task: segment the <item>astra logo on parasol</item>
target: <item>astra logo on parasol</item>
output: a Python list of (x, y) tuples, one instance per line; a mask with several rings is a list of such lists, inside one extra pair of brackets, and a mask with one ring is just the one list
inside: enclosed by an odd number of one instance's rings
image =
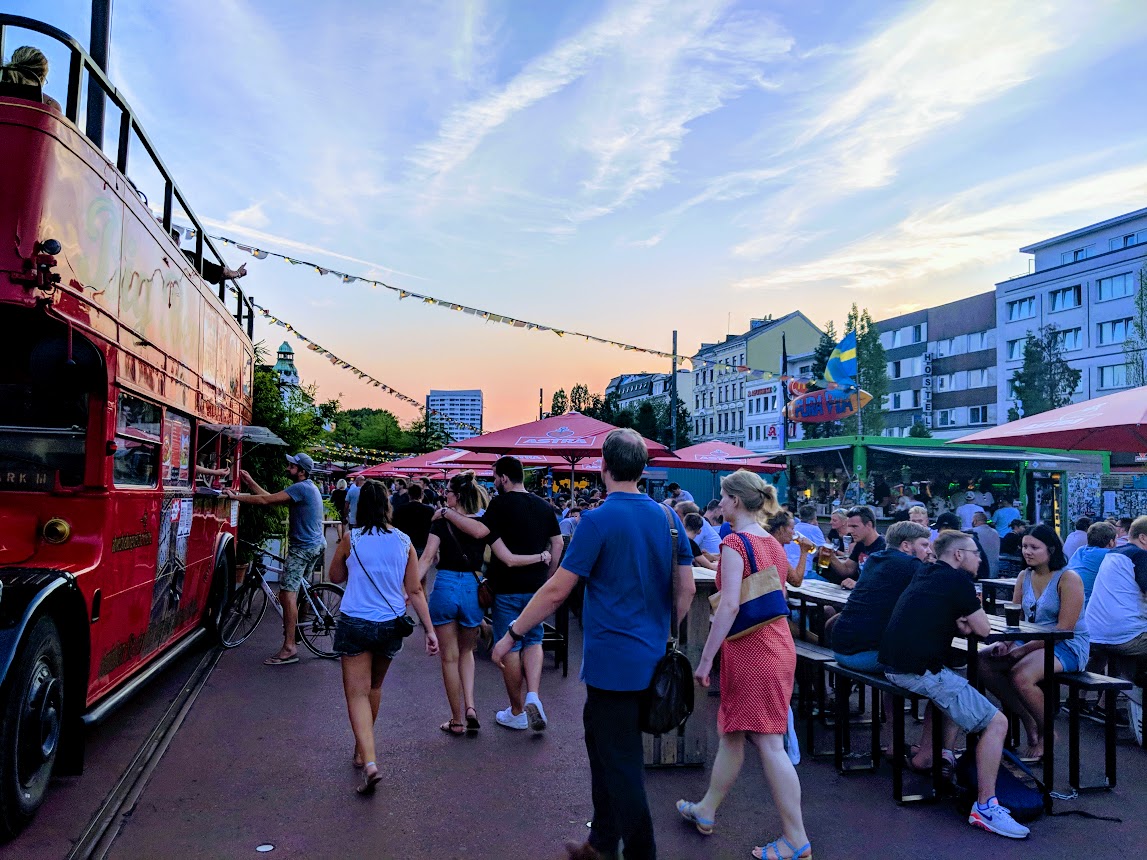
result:
[(577, 436), (568, 426), (561, 426), (540, 436), (525, 436), (518, 439), (518, 445), (541, 445), (564, 446), (574, 445), (579, 446), (592, 446), (596, 440), (597, 436)]

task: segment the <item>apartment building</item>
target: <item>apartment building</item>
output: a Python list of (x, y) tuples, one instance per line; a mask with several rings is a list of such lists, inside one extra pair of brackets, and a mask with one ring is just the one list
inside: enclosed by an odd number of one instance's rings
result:
[(693, 435), (694, 442), (714, 440), (741, 445), (744, 435), (744, 390), (746, 373), (735, 369), (746, 364), (746, 336), (742, 335), (729, 335), (720, 343), (704, 343), (693, 357), (692, 403), (685, 402), (692, 407)]
[(1002, 422), (1014, 401), (1009, 380), (1022, 365), (1024, 341), (1028, 333), (1055, 324), (1067, 361), (1083, 372), (1073, 399), (1076, 403), (1128, 387), (1123, 348), (1134, 313), (1140, 271), (1147, 263), (1147, 207), (1023, 247), (1020, 252), (1033, 255), (1030, 273), (995, 284), (998, 325), (997, 362), (1000, 369), (996, 385), (998, 415)]
[[(455, 442), (479, 435), (483, 428), (483, 395), (481, 390), (431, 390), (426, 399), (427, 408), (443, 413), (453, 421), (443, 420), (432, 415), (431, 419), (439, 422), (443, 431)], [(468, 430), (452, 422), (460, 422), (478, 428), (479, 432)]]
[[(643, 400), (650, 399), (668, 402), (671, 395), (672, 381), (672, 374), (639, 372), (635, 374), (625, 374), (612, 378), (605, 388), (606, 396), (616, 393), (619, 407), (624, 408), (638, 406)], [(682, 368), (677, 371), (677, 397), (684, 402), (688, 409), (692, 402), (693, 373), (686, 369)]]
[[(768, 453), (782, 450), (787, 442), (803, 439), (804, 424), (796, 423), (786, 430), (784, 413), (783, 382), (779, 379), (763, 379), (746, 383), (746, 440), (744, 446), (757, 453)], [(806, 378), (810, 376), (814, 359), (814, 352), (810, 350), (797, 355), (789, 354), (788, 372), (793, 375)], [(780, 373), (783, 369), (778, 360), (777, 369)]]
[(989, 292), (934, 307), (915, 311), (875, 323), (885, 350), (889, 380), (889, 392), (882, 401), (882, 408), (887, 414), (882, 435), (893, 437), (908, 436), (914, 424), (920, 423), (939, 438), (955, 438), (996, 423), (999, 416), (996, 402), (997, 374), (996, 293)]

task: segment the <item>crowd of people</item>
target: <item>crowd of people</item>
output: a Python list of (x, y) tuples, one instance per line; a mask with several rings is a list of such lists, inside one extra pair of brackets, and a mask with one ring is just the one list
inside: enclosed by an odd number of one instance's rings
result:
[[(706, 687), (720, 652), (721, 698), (716, 721), (719, 743), (706, 790), (698, 801), (678, 800), (677, 812), (702, 835), (715, 832), (718, 811), (741, 771), (746, 743), (758, 750), (782, 832), (752, 854), (768, 860), (813, 856), (801, 809), (801, 785), (785, 740), (790, 728), (798, 623), (780, 616), (733, 638), (744, 577), (775, 567), (781, 590), (819, 576), (853, 591), (842, 612), (822, 618), (815, 633), (844, 667), (878, 673), (930, 701), (919, 744), (912, 747), (908, 765), (923, 772), (940, 755), (945, 774), (954, 773), (959, 732), (976, 733), (976, 794), (967, 819), (975, 827), (1015, 839), (1029, 834), (994, 797), (1007, 728), (1006, 711), (1017, 715), (1027, 734), (1021, 757), (1036, 761), (1053, 738), (1043, 737), (1043, 643), (996, 643), (978, 656), (986, 689), (1000, 704), (975, 689), (950, 661), (953, 636), (991, 633), (975, 581), (996, 572), (990, 559), (1015, 554), (1022, 560), (1013, 595), (1027, 621), (1072, 630), (1073, 636), (1053, 645), (1056, 672), (1088, 668), (1091, 642), (1132, 660), (1147, 660), (1147, 518), (1078, 523), (1066, 544), (1048, 525), (1027, 526), (1013, 506), (1002, 501), (994, 510), (944, 511), (934, 523), (919, 504), (881, 535), (872, 509), (862, 506), (833, 511), (826, 532), (811, 505), (780, 508), (774, 486), (744, 469), (722, 479), (720, 497), (701, 507), (685, 489), (671, 483), (661, 505), (639, 483), (648, 455), (638, 434), (620, 429), (608, 435), (603, 452), (603, 490), (552, 500), (526, 491), (521, 461), (507, 456), (494, 463), (494, 497), (468, 472), (457, 473), (440, 489), (420, 480), (398, 479), (389, 485), (359, 477), (336, 498), (344, 525), (330, 569), (331, 581), (347, 583), (336, 638), (362, 794), (372, 793), (381, 779), (374, 733), (386, 671), (415, 627), (410, 608), (423, 628), (426, 653), (439, 656), (449, 715), (439, 729), (454, 737), (482, 729), (475, 694), (475, 651), (489, 614), (492, 658), (500, 670), (508, 704), (493, 715), (497, 725), (516, 731), (545, 732), (549, 719), (541, 700), (543, 620), (577, 596), (583, 630), (584, 727), (594, 813), (589, 840), (567, 847), (570, 858), (613, 857), (623, 843), (625, 858), (656, 857), (655, 836), (645, 788), (639, 709), (673, 620), (684, 620), (695, 593), (694, 568), (713, 569), (719, 601), (694, 676)], [(241, 472), (251, 494), (228, 493), (242, 502), (290, 505), (291, 552), (279, 593), (284, 606), (284, 644), (267, 665), (296, 662), (289, 606), (295, 573), (312, 565), (321, 510), (308, 455), (289, 456), (290, 486), (271, 494)], [(930, 748), (932, 720), (942, 720), (942, 748)]]

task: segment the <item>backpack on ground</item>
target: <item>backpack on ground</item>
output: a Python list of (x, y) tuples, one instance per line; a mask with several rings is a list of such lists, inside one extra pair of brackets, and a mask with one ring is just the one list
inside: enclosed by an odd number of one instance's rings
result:
[[(1014, 821), (1028, 823), (1039, 819), (1044, 813), (1043, 797), (1038, 787), (1038, 782), (1031, 770), (1010, 751), (1004, 749), (996, 782), (996, 795), (998, 802), (1009, 810)], [(966, 815), (970, 805), (978, 800), (978, 785), (975, 755), (966, 751), (957, 761), (955, 772), (962, 812)]]

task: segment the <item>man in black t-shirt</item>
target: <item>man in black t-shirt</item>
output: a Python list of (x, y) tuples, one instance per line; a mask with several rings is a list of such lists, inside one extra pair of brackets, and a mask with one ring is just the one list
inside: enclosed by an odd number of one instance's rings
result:
[[(985, 638), (992, 630), (974, 588), (973, 579), (979, 565), (979, 551), (971, 536), (959, 531), (945, 530), (935, 539), (934, 548), (938, 561), (918, 572), (898, 600), (882, 639), (878, 658), (890, 682), (929, 699), (932, 708), (947, 718), (943, 756), (951, 762), (957, 727), (968, 733), (982, 732), (976, 751), (978, 797), (969, 814), (969, 824), (1006, 837), (1019, 839), (1028, 836), (1028, 829), (1015, 821), (995, 799), (996, 779), (1008, 726), (1007, 718), (963, 677), (944, 665), (954, 635), (972, 633)], [(921, 756), (931, 759), (922, 748)], [(913, 765), (924, 766), (918, 758)]]
[(885, 538), (890, 546), (869, 556), (853, 593), (832, 627), (831, 644), (838, 662), (845, 667), (860, 671), (877, 671), (880, 642), (898, 600), (917, 572), (934, 559), (930, 543), (930, 529), (915, 523), (902, 522), (891, 525)]
[(848, 589), (853, 588), (860, 575), (860, 570), (869, 555), (886, 549), (885, 539), (876, 531), (874, 514), (868, 506), (858, 506), (847, 510), (846, 529), (852, 540), (852, 546), (848, 559), (832, 558), (829, 567), (825, 572), (826, 578)]
[(425, 548), (435, 508), (422, 502), (423, 489), (419, 483), (412, 483), (408, 490), (409, 502), (393, 510), (391, 523), (410, 538), (417, 554), (421, 556)]
[(485, 538), (492, 547), (501, 542), (512, 554), (527, 555), (549, 551), (550, 562), (509, 568), (493, 555), (487, 569), (487, 577), (495, 594), (493, 613), (494, 641), (500, 641), (509, 631), (515, 640), (513, 648), (501, 665), (511, 706), (496, 713), (496, 722), (510, 729), (543, 731), (548, 723), (538, 694), (544, 658), (542, 646), (543, 626), (539, 624), (523, 632), (511, 626), (531, 598), (560, 565), (563, 545), (558, 522), (548, 502), (526, 491), (522, 463), (514, 457), (504, 456), (494, 463), (494, 484), (498, 493), (480, 519), (470, 518), (445, 508), (441, 514), (456, 528), (478, 538)]

